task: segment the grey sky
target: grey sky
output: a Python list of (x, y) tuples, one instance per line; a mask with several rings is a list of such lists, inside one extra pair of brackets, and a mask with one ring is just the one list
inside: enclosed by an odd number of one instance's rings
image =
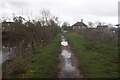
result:
[(118, 23), (118, 1), (120, 0), (0, 0), (0, 18), (3, 17), (11, 17), (13, 12), (14, 13), (17, 15), (23, 15), (27, 17), (28, 16), (36, 18), (40, 15), (40, 10), (44, 8), (47, 9), (48, 9), (55, 15), (59, 17), (60, 21), (66, 21), (70, 23), (70, 24), (74, 24), (74, 23), (83, 19), (86, 24), (89, 21), (93, 22), (98, 21), (109, 23), (116, 24)]

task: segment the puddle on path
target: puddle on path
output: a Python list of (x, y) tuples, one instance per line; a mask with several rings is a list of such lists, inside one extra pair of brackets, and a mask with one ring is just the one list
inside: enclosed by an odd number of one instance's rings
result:
[(65, 49), (61, 51), (63, 52), (61, 54), (66, 60), (70, 58), (71, 58), (71, 53), (69, 52)]
[(74, 61), (75, 63), (74, 58), (75, 58), (70, 50), (70, 49), (69, 45), (67, 41), (64, 37), (65, 36), (61, 36), (61, 56), (60, 54), (61, 60), (61, 62), (60, 69), (61, 67), (60, 71), (61, 69), (59, 76), (59, 78), (81, 78), (81, 76), (76, 64), (73, 65)]

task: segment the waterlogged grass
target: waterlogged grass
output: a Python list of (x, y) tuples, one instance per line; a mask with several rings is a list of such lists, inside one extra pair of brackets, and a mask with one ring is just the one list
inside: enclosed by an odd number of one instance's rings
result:
[(25, 74), (26, 77), (35, 78), (50, 78), (57, 77), (58, 73), (58, 63), (59, 65), (58, 55), (60, 52), (59, 40), (60, 40), (59, 36), (56, 37), (46, 46), (40, 49), (37, 49), (34, 54), (32, 61), (32, 63), (33, 63), (31, 68), (27, 74)]
[(68, 40), (71, 47), (79, 62), (79, 67), (84, 76), (91, 78), (117, 78), (118, 76), (118, 50), (117, 46), (112, 45), (108, 44), (103, 44), (99, 43), (93, 44), (87, 44), (87, 43), (83, 36), (81, 36), (75, 33), (66, 33), (64, 34), (65, 36)]

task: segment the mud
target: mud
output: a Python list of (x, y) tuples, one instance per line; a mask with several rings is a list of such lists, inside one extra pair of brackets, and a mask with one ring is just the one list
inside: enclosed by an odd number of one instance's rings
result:
[(60, 59), (61, 62), (59, 66), (60, 72), (58, 76), (60, 78), (83, 78), (83, 76), (78, 68), (78, 62), (75, 56), (71, 50), (68, 42), (63, 35), (62, 37), (61, 35), (61, 43), (65, 42), (67, 43), (64, 43), (68, 45), (61, 44), (61, 54), (59, 55)]

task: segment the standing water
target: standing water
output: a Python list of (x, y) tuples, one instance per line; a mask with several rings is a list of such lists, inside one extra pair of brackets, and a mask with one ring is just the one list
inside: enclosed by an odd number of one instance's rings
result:
[(75, 57), (70, 49), (70, 47), (68, 43), (64, 37), (65, 36), (60, 37), (62, 38), (61, 43), (62, 47), (61, 45), (61, 52), (60, 59), (61, 57), (60, 70), (61, 70), (59, 76), (59, 78), (82, 78), (82, 74), (81, 76), (79, 69), (76, 67), (78, 67), (77, 64), (78, 66), (77, 61)]

